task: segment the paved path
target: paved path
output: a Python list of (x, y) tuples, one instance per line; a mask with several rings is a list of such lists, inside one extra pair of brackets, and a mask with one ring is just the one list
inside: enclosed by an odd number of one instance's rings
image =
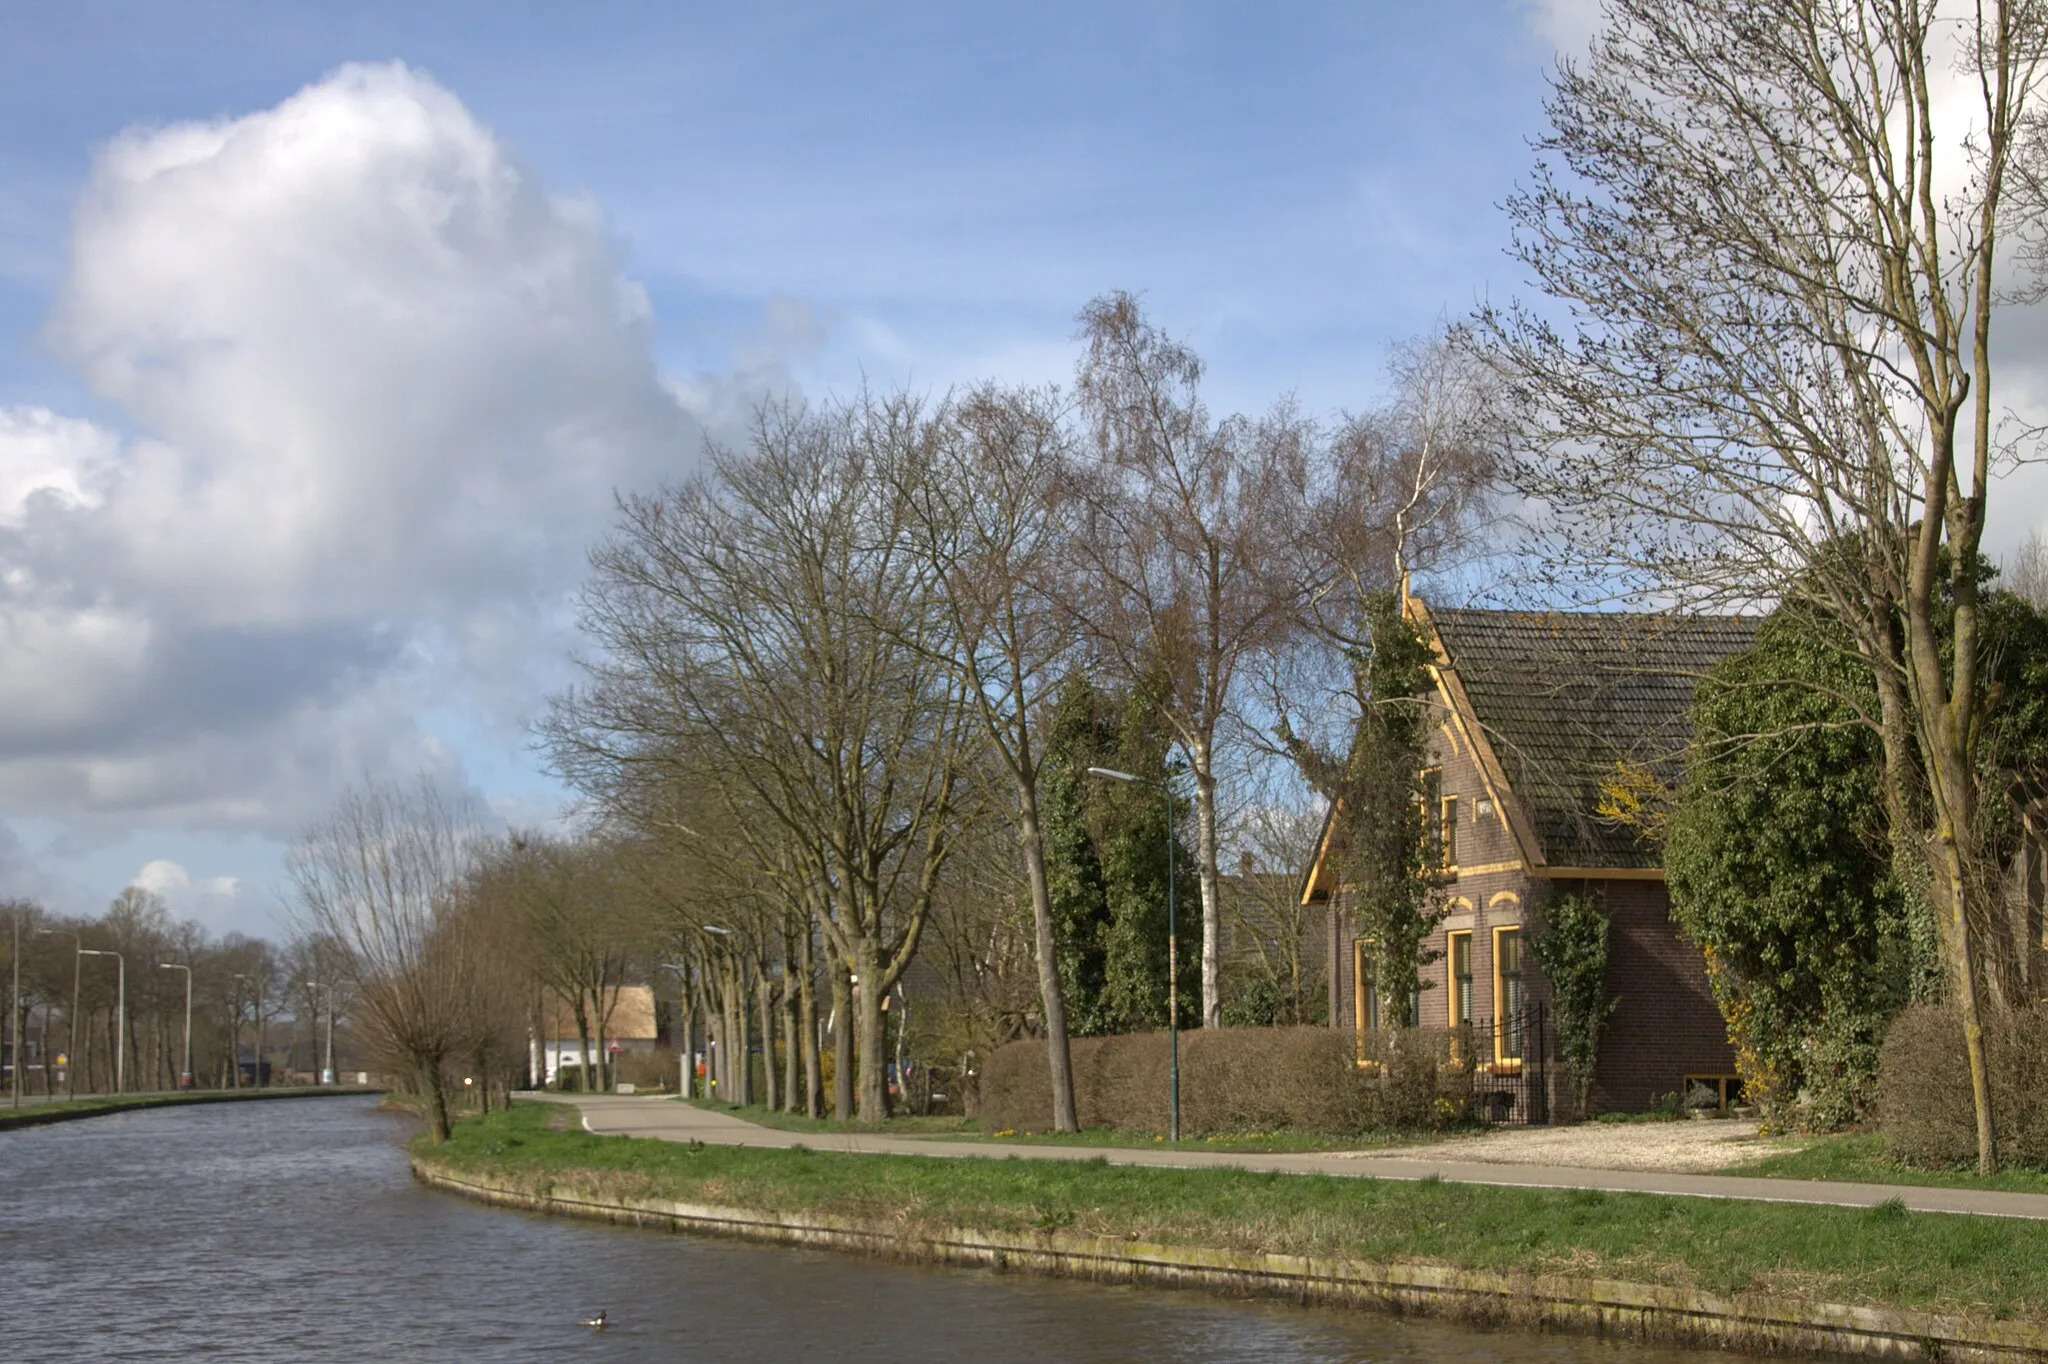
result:
[(660, 1096), (562, 1096), (538, 1093), (520, 1096), (572, 1104), (581, 1110), (584, 1127), (594, 1133), (712, 1144), (823, 1150), (949, 1158), (1009, 1158), (1082, 1161), (1103, 1158), (1111, 1164), (1173, 1168), (1236, 1168), (1257, 1171), (1408, 1180), (1436, 1177), (1453, 1182), (1515, 1187), (1562, 1188), (1846, 1206), (1870, 1206), (1898, 1198), (1914, 1211), (1962, 1213), (2048, 1220), (2048, 1195), (1974, 1190), (1535, 1165), (1509, 1165), (1438, 1159), (1422, 1153), (1387, 1156), (1366, 1152), (1254, 1153), (935, 1140), (865, 1133), (780, 1131)]

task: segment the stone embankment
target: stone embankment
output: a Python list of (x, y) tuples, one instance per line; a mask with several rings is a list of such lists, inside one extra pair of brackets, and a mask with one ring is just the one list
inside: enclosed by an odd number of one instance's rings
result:
[(903, 1261), (957, 1265), (1100, 1281), (1202, 1289), (1232, 1295), (1275, 1297), (1307, 1304), (1354, 1306), (1488, 1324), (1575, 1332), (1761, 1353), (1984, 1361), (2048, 1361), (2048, 1331), (2039, 1325), (1888, 1308), (1825, 1304), (1752, 1294), (1727, 1297), (1682, 1289), (1570, 1276), (1505, 1274), (1443, 1267), (1158, 1245), (1051, 1229), (1020, 1235), (704, 1206), (638, 1197), (603, 1186), (545, 1182), (532, 1186), (448, 1168), (416, 1153), (413, 1173), (427, 1185), (499, 1206), (778, 1244), (857, 1252)]

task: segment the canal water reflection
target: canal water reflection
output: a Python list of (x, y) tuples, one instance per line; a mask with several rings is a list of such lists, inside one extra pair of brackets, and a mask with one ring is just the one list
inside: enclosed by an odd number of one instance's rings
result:
[[(982, 1364), (1137, 1361), (1603, 1361), (1608, 1364), (1721, 1358), (1568, 1339), (1503, 1335), (1360, 1314), (872, 1262), (490, 1210), (422, 1189), (409, 1179), (400, 1143), (410, 1128), (354, 1097), (160, 1109), (0, 1134), (0, 1359), (19, 1361), (134, 1360), (278, 1361), (297, 1360), (883, 1361)], [(600, 1334), (577, 1322), (602, 1307), (614, 1324)]]

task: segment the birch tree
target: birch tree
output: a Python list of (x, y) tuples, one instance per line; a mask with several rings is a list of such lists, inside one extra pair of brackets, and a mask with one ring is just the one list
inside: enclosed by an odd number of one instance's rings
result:
[(1296, 529), (1280, 521), (1288, 488), (1300, 481), (1300, 423), (1284, 404), (1263, 422), (1235, 418), (1213, 426), (1199, 392), (1203, 366), (1194, 352), (1147, 322), (1134, 296), (1118, 291), (1093, 300), (1080, 314), (1086, 348), (1078, 370), (1078, 393), (1098, 460), (1079, 546), (1094, 584), (1077, 598), (1074, 618), (1130, 684), (1137, 685), (1155, 660), (1165, 666), (1169, 682), (1166, 710), (1193, 775), (1202, 915), (1201, 1009), (1204, 1027), (1220, 1026), (1221, 905), (1217, 800), (1219, 743), (1242, 662), (1287, 626), (1292, 606), (1283, 544)]

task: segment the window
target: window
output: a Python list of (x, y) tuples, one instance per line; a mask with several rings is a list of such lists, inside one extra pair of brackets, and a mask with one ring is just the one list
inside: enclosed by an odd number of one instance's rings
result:
[(1494, 940), (1494, 971), (1496, 1022), (1496, 1038), (1495, 1049), (1497, 1062), (1519, 1063), (1523, 1054), (1523, 1026), (1524, 990), (1522, 933), (1519, 927), (1496, 929)]
[(1448, 937), (1448, 953), (1451, 984), (1449, 1004), (1449, 1025), (1455, 1027), (1470, 1025), (1474, 1020), (1473, 1005), (1472, 934), (1468, 932), (1452, 932)]
[(1456, 835), (1445, 815), (1452, 812), (1452, 804), (1444, 798), (1444, 768), (1422, 768), (1421, 777), (1421, 839), (1423, 843), (1423, 866), (1450, 866), (1455, 859)]
[(1457, 833), (1458, 797), (1454, 795), (1441, 797), (1439, 809), (1441, 813), (1440, 828), (1440, 866), (1447, 869), (1457, 866)]
[[(1364, 1033), (1378, 1030), (1383, 1024), (1380, 996), (1375, 978), (1374, 941), (1369, 939), (1359, 939), (1354, 942), (1355, 1002), (1357, 1029), (1362, 1038)], [(1419, 990), (1408, 999), (1406, 1027), (1420, 1026)]]

